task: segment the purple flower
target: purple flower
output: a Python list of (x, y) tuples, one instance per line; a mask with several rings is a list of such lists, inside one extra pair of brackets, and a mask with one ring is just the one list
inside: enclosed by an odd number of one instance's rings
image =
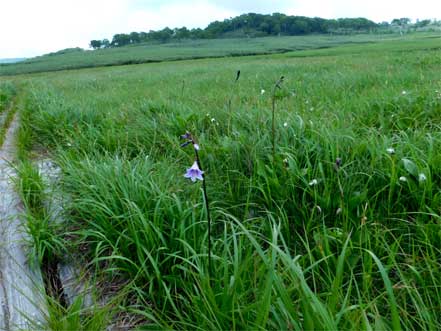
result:
[(184, 175), (185, 178), (188, 178), (192, 180), (192, 182), (196, 182), (196, 180), (203, 180), (203, 176), (202, 176), (204, 172), (200, 170), (198, 165), (196, 161), (195, 161), (192, 166), (191, 168), (187, 169), (187, 171)]
[(186, 131), (187, 132), (183, 135), (181, 135), (181, 139), (191, 139), (191, 135), (190, 132)]

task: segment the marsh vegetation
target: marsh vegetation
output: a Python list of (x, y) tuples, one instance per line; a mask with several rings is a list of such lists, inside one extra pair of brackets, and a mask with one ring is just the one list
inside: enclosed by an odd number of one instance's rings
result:
[[(19, 86), (21, 126), (18, 137), (20, 162), (30, 162), (40, 154), (49, 155), (61, 170), (58, 189), (64, 197), (65, 224), (61, 227), (47, 226), (45, 213), (33, 212), (30, 222), (39, 224), (34, 253), (59, 256), (68, 252), (83, 264), (99, 298), (111, 293), (112, 300), (81, 311), (81, 304), (65, 309), (55, 304), (47, 321), (53, 329), (74, 325), (88, 329), (100, 329), (111, 320), (124, 317), (142, 329), (230, 330), (379, 329), (438, 330), (441, 326), (441, 126), (440, 36), (415, 35), (395, 40), (273, 55), (180, 61), (92, 69), (3, 78)], [(195, 162), (192, 148), (181, 149), (179, 137), (188, 131), (196, 136), (210, 203), (212, 223), (212, 278), (208, 268), (207, 210), (200, 180), (193, 183), (182, 175)], [(41, 191), (38, 175), (23, 167), (24, 188), (37, 184), (36, 194)], [(35, 195), (30, 195), (38, 209), (44, 209)], [(273, 88), (282, 75), (284, 79), (279, 88)], [(237, 69), (242, 73), (236, 82)]]

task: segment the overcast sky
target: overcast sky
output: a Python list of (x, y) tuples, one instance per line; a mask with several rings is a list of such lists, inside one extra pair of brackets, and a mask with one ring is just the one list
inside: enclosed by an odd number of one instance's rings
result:
[(377, 22), (390, 21), (394, 18), (407, 17), (412, 19), (441, 18), (441, 0), (274, 0), (113, 0), (0, 0), (0, 58), (23, 57), (30, 57), (70, 47), (88, 48), (89, 40), (96, 39), (110, 38), (117, 33), (126, 33), (161, 29), (167, 26), (171, 28), (185, 26), (189, 28), (199, 27), (204, 28), (210, 22), (236, 16), (246, 12), (265, 13), (281, 12), (286, 14), (328, 18), (351, 17), (365, 17)]

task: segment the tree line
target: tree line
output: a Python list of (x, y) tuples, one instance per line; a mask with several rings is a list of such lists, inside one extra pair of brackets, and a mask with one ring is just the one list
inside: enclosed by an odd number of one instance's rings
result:
[[(175, 40), (192, 39), (210, 39), (230, 37), (256, 37), (282, 35), (290, 36), (299, 35), (329, 33), (341, 34), (354, 33), (361, 33), (387, 29), (391, 27), (402, 27), (410, 24), (410, 18), (405, 18), (395, 19), (390, 22), (376, 23), (365, 18), (353, 18), (325, 19), (317, 17), (291, 16), (279, 13), (268, 15), (262, 14), (248, 13), (236, 17), (210, 23), (205, 29), (196, 28), (194, 29), (188, 29), (184, 27), (171, 29), (167, 27), (161, 30), (145, 32), (132, 32), (128, 34), (123, 33), (114, 35), (111, 41), (107, 39), (99, 40), (92, 40), (89, 45), (95, 49), (113, 47), (119, 47), (134, 44), (148, 42), (166, 42)], [(431, 20), (417, 21), (417, 23), (422, 26), (430, 24)]]

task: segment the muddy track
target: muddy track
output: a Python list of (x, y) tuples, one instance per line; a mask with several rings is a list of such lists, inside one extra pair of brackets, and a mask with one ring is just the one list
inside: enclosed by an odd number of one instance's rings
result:
[(3, 117), (13, 119), (9, 123), (5, 123), (4, 140), (0, 150), (0, 267), (0, 330), (10, 331), (15, 330), (29, 330), (38, 329), (44, 319), (44, 314), (46, 303), (41, 273), (36, 262), (32, 268), (28, 260), (28, 245), (29, 237), (24, 228), (23, 207), (19, 197), (14, 188), (13, 179), (17, 176), (15, 171), (11, 165), (15, 157), (16, 150), (14, 141), (18, 127), (18, 115), (12, 113), (14, 109), (12, 105), (8, 110), (9, 114)]

